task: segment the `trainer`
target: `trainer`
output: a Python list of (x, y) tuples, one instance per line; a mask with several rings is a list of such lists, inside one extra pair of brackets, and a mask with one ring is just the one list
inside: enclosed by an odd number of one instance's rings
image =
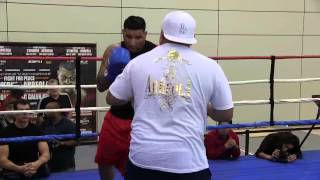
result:
[(207, 123), (207, 112), (215, 121), (231, 121), (233, 114), (233, 107), (231, 91), (227, 79), (219, 65), (214, 61), (192, 50), (189, 46), (196, 43), (195, 35), (196, 23), (191, 15), (183, 11), (173, 11), (166, 15), (163, 21), (160, 39), (160, 46), (130, 61), (122, 73), (116, 79), (109, 89), (106, 99), (108, 104), (115, 105), (122, 105), (129, 101), (133, 103), (135, 113), (132, 124), (129, 160), (125, 176), (126, 180), (195, 180), (210, 180), (211, 176), (206, 155), (203, 139)]

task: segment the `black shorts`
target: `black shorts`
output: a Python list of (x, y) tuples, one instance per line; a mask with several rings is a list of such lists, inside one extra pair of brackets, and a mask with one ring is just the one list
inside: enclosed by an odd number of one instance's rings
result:
[(189, 173), (182, 173), (184, 174), (166, 172), (141, 168), (136, 166), (131, 162), (129, 161), (126, 168), (125, 180), (211, 180), (211, 173), (209, 169), (205, 169), (197, 172)]

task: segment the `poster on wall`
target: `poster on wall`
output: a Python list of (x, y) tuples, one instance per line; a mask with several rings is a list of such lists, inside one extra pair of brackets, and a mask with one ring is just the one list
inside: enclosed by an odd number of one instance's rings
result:
[[(61, 60), (40, 60), (32, 58), (28, 60), (20, 60), (16, 59), (10, 60), (0, 60), (0, 85), (12, 85), (17, 84), (21, 85), (46, 86), (49, 79), (54, 78), (58, 80), (60, 85), (71, 85), (75, 84), (75, 64), (73, 61)], [(40, 56), (49, 56), (53, 57), (70, 56), (74, 56), (77, 54), (84, 57), (96, 57), (96, 44), (64, 43), (28, 43), (0, 42), (0, 56), (27, 56), (31, 57)], [(96, 61), (81, 61), (81, 84), (83, 85), (96, 84)], [(81, 111), (81, 130), (96, 132), (96, 112), (88, 111)], [(39, 101), (48, 95), (47, 90), (35, 89), (27, 89), (24, 94), (23, 98), (29, 100), (32, 109), (37, 109)], [(96, 89), (81, 89), (82, 99), (81, 107), (96, 107)], [(67, 93), (69, 96), (74, 107), (75, 106), (76, 98), (76, 90), (74, 89), (61, 89), (61, 93)], [(0, 89), (0, 101), (4, 100), (8, 94), (9, 91), (5, 89)], [(72, 120), (74, 120), (75, 115), (73, 112)]]

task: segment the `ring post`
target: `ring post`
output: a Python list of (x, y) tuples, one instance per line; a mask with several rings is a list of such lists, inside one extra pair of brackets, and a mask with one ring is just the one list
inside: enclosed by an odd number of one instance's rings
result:
[(80, 121), (81, 115), (80, 117), (81, 96), (81, 75), (80, 66), (81, 58), (77, 53), (75, 61), (76, 67), (76, 102), (75, 106), (76, 118), (76, 130), (75, 128), (76, 134), (76, 138), (79, 139), (81, 135), (80, 128)]
[(249, 139), (250, 131), (247, 129), (245, 132), (245, 155), (248, 155), (249, 153)]
[(275, 56), (271, 56), (271, 60), (270, 75), (270, 79), (269, 77), (270, 83), (270, 98), (269, 96), (270, 104), (270, 126), (274, 126), (274, 79), (275, 63), (276, 58)]
[[(310, 128), (303, 140), (302, 140), (300, 144), (300, 149), (304, 143), (309, 136), (313, 129), (314, 129), (315, 125), (314, 123)], [(320, 114), (320, 101), (315, 101), (316, 104), (318, 109), (317, 112), (316, 118), (318, 121)], [(312, 95), (312, 98), (319, 98), (320, 96), (320, 95)]]

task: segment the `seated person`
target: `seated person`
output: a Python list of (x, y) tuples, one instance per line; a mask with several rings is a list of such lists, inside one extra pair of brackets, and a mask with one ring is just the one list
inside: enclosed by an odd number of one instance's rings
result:
[[(3, 168), (3, 176), (7, 179), (25, 179), (32, 178), (45, 177), (49, 175), (48, 166), (47, 168), (46, 164), (49, 159), (49, 150), (47, 142), (43, 141), (35, 142), (37, 141), (31, 141), (29, 142), (5, 143), (1, 143), (0, 148), (0, 167)], [(0, 134), (1, 138), (15, 137), (26, 136), (38, 136), (42, 135), (41, 130), (34, 125), (30, 123), (30, 118), (28, 113), (21, 113), (15, 115), (15, 119), (14, 123), (5, 128)], [(23, 99), (15, 100), (14, 106), (14, 110), (29, 110), (30, 108), (29, 102)]]
[(255, 155), (260, 158), (269, 160), (277, 162), (292, 162), (296, 160), (298, 158), (302, 158), (302, 153), (300, 149), (300, 145), (298, 137), (293, 134), (290, 132), (276, 132), (278, 133), (273, 133), (266, 136), (260, 145), (260, 146), (256, 152)]
[[(67, 171), (71, 171), (75, 169), (75, 157), (74, 159), (75, 151), (75, 146), (77, 145), (77, 141), (73, 140), (65, 140), (61, 141), (59, 140), (49, 141), (50, 150), (51, 154), (51, 158), (49, 162), (49, 165), (51, 172)], [(44, 134), (75, 134), (75, 124), (70, 120), (63, 116), (61, 112), (46, 112), (46, 118), (42, 124), (41, 124)], [(52, 101), (47, 104), (45, 108), (48, 109), (59, 109), (60, 105), (56, 101)]]
[[(10, 114), (3, 114), (1, 115), (0, 116), (0, 131), (1, 131), (14, 122), (14, 115)], [(14, 104), (14, 100), (11, 101), (6, 103), (5, 108), (4, 106), (4, 111), (10, 111), (14, 110), (13, 106)]]
[[(232, 131), (233, 130), (226, 128), (228, 129), (218, 129), (211, 131), (207, 134), (205, 135), (205, 139), (204, 141), (206, 149), (207, 158), (212, 160), (219, 159), (235, 159), (239, 157), (240, 156), (239, 139), (236, 133)], [(223, 123), (218, 123), (221, 124)]]

